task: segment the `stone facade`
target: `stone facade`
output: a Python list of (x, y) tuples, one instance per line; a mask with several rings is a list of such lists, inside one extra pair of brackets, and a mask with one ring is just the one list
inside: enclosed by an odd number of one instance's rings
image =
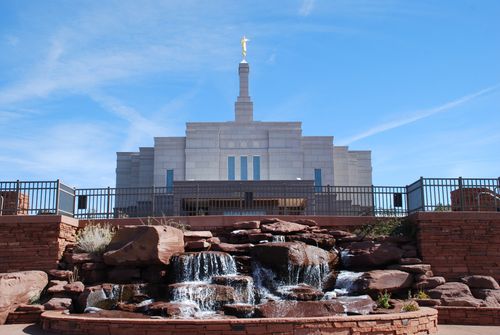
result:
[(372, 185), (371, 151), (351, 151), (346, 147), (338, 147), (333, 145), (333, 136), (303, 136), (301, 122), (262, 122), (253, 120), (253, 103), (249, 95), (249, 65), (244, 62), (239, 64), (240, 88), (239, 95), (235, 104), (235, 121), (221, 122), (202, 122), (186, 123), (186, 137), (155, 137), (153, 148), (140, 148), (138, 152), (117, 152), (116, 187), (167, 187), (167, 175), (170, 171), (172, 180), (180, 181), (261, 180), (314, 180), (322, 186), (330, 185), (347, 186), (367, 186)]

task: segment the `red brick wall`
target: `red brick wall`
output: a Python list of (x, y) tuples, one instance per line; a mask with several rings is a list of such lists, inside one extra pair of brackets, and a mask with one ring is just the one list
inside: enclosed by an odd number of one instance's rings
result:
[(175, 335), (238, 334), (245, 335), (256, 334), (260, 335), (275, 334), (296, 334), (305, 335), (312, 334), (316, 335), (325, 334), (331, 335), (350, 334), (381, 334), (388, 335), (437, 334), (437, 310), (422, 307), (421, 311), (405, 313), (378, 315), (356, 316), (337, 316), (317, 318), (229, 319), (182, 320), (178, 319), (120, 319), (98, 318), (81, 315), (64, 315), (60, 312), (45, 312), (42, 316), (42, 326), (44, 330), (57, 333), (91, 335), (89, 334), (112, 335), (132, 334), (137, 335), (155, 335), (166, 334)]
[(437, 275), (443, 276), (448, 280), (456, 280), (466, 275), (472, 274), (493, 276), (496, 280), (500, 282), (500, 213), (492, 212), (422, 212), (409, 217), (419, 226), (418, 239), (419, 250), (424, 262), (432, 265), (433, 272)]
[(75, 241), (75, 234), (78, 227), (78, 221), (74, 219), (62, 216), (51, 215), (35, 216), (0, 216), (0, 273), (30, 270), (41, 270), (46, 271), (52, 269), (57, 268), (57, 263), (61, 256), (67, 244)]
[(500, 308), (489, 308), (481, 307), (483, 308), (465, 307), (455, 307), (441, 306), (437, 308), (438, 310), (438, 324), (451, 324), (470, 325), (493, 326), (500, 326)]

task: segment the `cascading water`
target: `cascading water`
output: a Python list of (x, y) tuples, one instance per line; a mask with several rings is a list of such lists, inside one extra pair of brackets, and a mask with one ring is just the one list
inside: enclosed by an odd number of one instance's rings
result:
[(324, 281), (330, 270), (329, 266), (325, 262), (325, 264), (301, 266), (288, 265), (288, 277), (285, 283), (287, 285), (291, 285), (306, 284), (312, 286), (316, 288), (321, 289)]
[(178, 282), (209, 281), (213, 276), (228, 275), (237, 275), (236, 264), (232, 256), (228, 254), (220, 252), (198, 252), (196, 253), (187, 253), (172, 257), (172, 265), (175, 269), (175, 281)]
[(272, 242), (285, 242), (285, 236), (283, 235), (273, 235), (272, 238)]
[(334, 291), (336, 296), (343, 296), (353, 294), (356, 288), (356, 282), (363, 274), (363, 272), (340, 271), (337, 276), (335, 287)]

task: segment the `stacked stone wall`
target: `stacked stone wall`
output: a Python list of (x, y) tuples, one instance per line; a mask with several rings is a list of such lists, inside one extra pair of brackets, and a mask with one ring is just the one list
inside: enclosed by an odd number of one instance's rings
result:
[(61, 216), (52, 215), (48, 216), (18, 216), (0, 216), (0, 273), (30, 270), (39, 270), (46, 271), (57, 268), (60, 259), (67, 245), (75, 241), (75, 236), (78, 226), (78, 220)]
[(491, 308), (481, 307), (483, 308), (465, 307), (437, 306), (438, 314), (438, 320), (439, 324), (451, 324), (470, 325), (493, 326), (500, 326), (500, 308)]
[(458, 280), (465, 275), (490, 275), (500, 282), (500, 213), (492, 212), (422, 212), (411, 216), (410, 219), (418, 225), (418, 246), (423, 262), (431, 264), (435, 275), (443, 276), (448, 280)]

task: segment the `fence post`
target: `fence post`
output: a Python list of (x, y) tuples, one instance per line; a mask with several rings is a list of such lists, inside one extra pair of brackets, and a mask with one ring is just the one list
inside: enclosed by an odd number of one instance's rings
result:
[(57, 215), (59, 214), (60, 200), (60, 179), (57, 179), (56, 184), (56, 203), (55, 214)]
[(110, 188), (108, 185), (107, 190), (107, 210), (106, 217), (108, 220), (110, 216), (111, 206), (110, 196), (111, 196), (110, 192)]
[(154, 217), (156, 216), (155, 209), (155, 187), (153, 184), (152, 189), (151, 199), (152, 207), (152, 211), (151, 215)]
[(371, 199), (372, 215), (375, 216), (376, 216), (375, 203), (375, 187), (372, 183), (371, 188)]
[(20, 182), (18, 179), (16, 182), (16, 202), (15, 211), (14, 215), (17, 215), (19, 207), (20, 188)]
[(463, 182), (462, 177), (459, 177), (458, 180), (458, 184), (460, 196), (460, 211), (464, 211), (464, 207), (463, 190)]
[(425, 190), (424, 192), (425, 185), (424, 187), (424, 179), (421, 175), (420, 179), (420, 183), (421, 193), (422, 211), (426, 212)]
[(199, 184), (197, 184), (196, 199), (196, 204), (195, 211), (196, 209), (195, 216), (197, 216), (199, 215)]

